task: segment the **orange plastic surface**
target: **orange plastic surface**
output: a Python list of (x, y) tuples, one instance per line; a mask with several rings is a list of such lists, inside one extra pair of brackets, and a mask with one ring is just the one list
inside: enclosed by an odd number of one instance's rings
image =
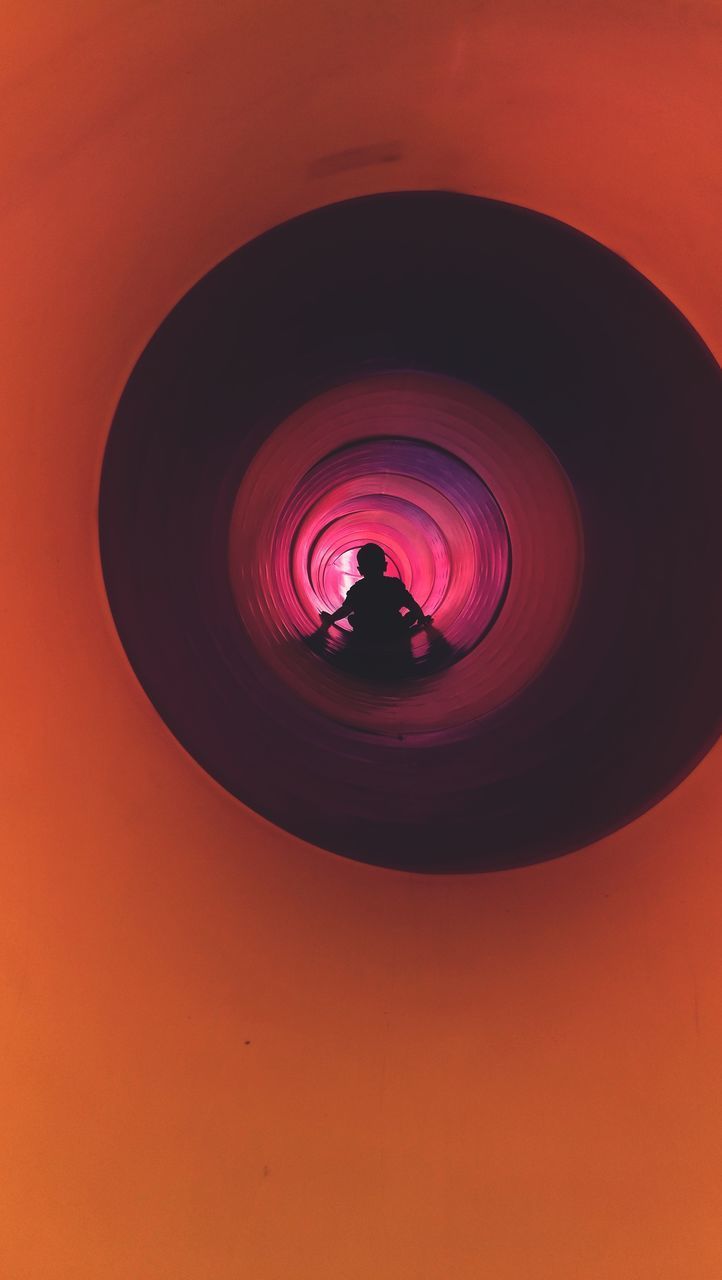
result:
[(98, 479), (106, 432), (131, 367), (165, 313), (206, 270), (248, 238), (305, 209), (367, 192), (442, 187), (520, 203), (571, 223), (630, 260), (677, 304), (720, 358), (720, 108), (722, 8), (699, 0), (529, 0), (381, 2), (6, 0), (2, 13), (2, 286), (0, 300), (3, 747), (0, 906), (2, 1161), (1, 1275), (9, 1280), (671, 1280), (716, 1280), (722, 1272), (722, 802), (719, 748), (654, 811), (600, 844), (557, 861), (503, 874), (433, 879), (374, 869), (308, 847), (245, 810), (184, 754), (140, 690), (115, 633), (103, 590), (96, 533)]

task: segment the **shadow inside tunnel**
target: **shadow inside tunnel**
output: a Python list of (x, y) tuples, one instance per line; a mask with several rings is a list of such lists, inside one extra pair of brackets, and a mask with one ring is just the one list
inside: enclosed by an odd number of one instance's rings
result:
[(452, 665), (460, 655), (432, 623), (409, 626), (392, 640), (372, 641), (350, 629), (321, 626), (302, 641), (312, 652), (338, 670), (361, 680), (386, 686), (405, 682), (438, 673)]

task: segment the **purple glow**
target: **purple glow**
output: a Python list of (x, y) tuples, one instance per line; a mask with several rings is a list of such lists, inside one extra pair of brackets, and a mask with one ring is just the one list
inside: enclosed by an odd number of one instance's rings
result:
[(382, 546), (392, 566), (427, 614), (431, 614), (450, 642), (462, 652), (471, 648), (492, 620), (505, 588), (509, 564), (508, 540), (503, 517), (491, 493), (475, 473), (446, 453), (418, 441), (385, 438), (349, 447), (321, 461), (306, 474), (279, 519), (271, 553), (274, 564), (290, 566), (282, 605), (290, 624), (301, 630), (316, 627), (319, 610), (335, 610), (356, 574), (354, 549), (371, 540)]
[[(468, 385), (426, 374), (381, 374), (332, 390), (303, 406), (276, 429), (254, 459), (237, 494), (230, 530), (229, 567), (238, 614), (269, 668), (322, 713), (359, 728), (384, 733), (457, 733), (513, 695), (545, 664), (564, 633), (576, 601), (582, 561), (581, 529), (572, 490), (559, 464), (538, 436), (512, 411)], [(400, 576), (453, 653), (454, 661), (445, 671), (381, 698), (357, 687), (300, 643), (318, 628), (320, 610), (334, 612), (356, 574), (355, 549), (370, 540), (383, 546), (392, 572)], [(422, 634), (413, 641), (420, 659), (428, 638)], [(342, 645), (342, 630), (332, 632)]]

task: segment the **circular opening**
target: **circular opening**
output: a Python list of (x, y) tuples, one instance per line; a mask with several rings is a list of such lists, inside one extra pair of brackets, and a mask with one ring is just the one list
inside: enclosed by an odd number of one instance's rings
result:
[[(275, 823), (327, 849), (381, 865), (436, 872), (511, 867), (578, 848), (630, 820), (674, 787), (717, 737), (721, 635), (719, 575), (722, 382), (717, 364), (680, 313), (627, 263), (571, 228), (525, 209), (443, 192), (405, 192), (345, 202), (293, 219), (240, 249), (193, 288), (161, 325), (130, 378), (114, 419), (104, 460), (99, 511), (102, 564), (113, 615), (130, 661), (159, 713), (194, 758), (233, 795)], [(436, 624), (436, 655), (415, 663), (415, 678), (374, 683), (336, 660), (345, 633), (334, 629), (335, 653), (317, 642), (318, 611), (339, 603), (359, 544), (376, 540)]]
[[(362, 577), (357, 564), (357, 551), (368, 542), (381, 546), (387, 560), (386, 576), (400, 578), (425, 615), (433, 616), (436, 630), (444, 633), (449, 659), (458, 660), (478, 644), (495, 619), (507, 590), (511, 564), (509, 535), (501, 509), (486, 484), (472, 468), (443, 449), (415, 438), (378, 437), (332, 451), (313, 465), (293, 484), (281, 508), (270, 510), (267, 491), (256, 488), (253, 476), (239, 491), (232, 525), (231, 570), (240, 615), (255, 613), (269, 636), (306, 637), (318, 627), (320, 613), (337, 611), (351, 586)], [(422, 675), (429, 648), (427, 632), (413, 636), (411, 670)], [(341, 618), (324, 651), (331, 659), (352, 628), (347, 618)], [(247, 560), (256, 563), (253, 591), (249, 574), (240, 571)], [(377, 405), (365, 427), (379, 423)], [(257, 466), (265, 466), (262, 451)]]
[[(243, 630), (266, 669), (327, 720), (408, 742), (430, 735), (448, 741), (475, 733), (478, 721), (517, 694), (547, 664), (567, 629), (577, 601), (583, 561), (581, 525), (573, 491), (560, 464), (536, 433), (508, 408), (471, 386), (437, 375), (398, 371), (347, 382), (311, 399), (275, 427), (251, 461), (235, 494), (229, 528), (229, 571), (235, 605)], [(369, 542), (381, 544), (397, 574), (433, 625), (414, 631), (409, 648), (392, 654), (360, 655), (344, 624), (319, 632), (320, 612), (333, 613), (343, 601), (345, 582), (358, 575), (352, 549)], [(387, 686), (380, 698), (366, 687), (369, 681)]]

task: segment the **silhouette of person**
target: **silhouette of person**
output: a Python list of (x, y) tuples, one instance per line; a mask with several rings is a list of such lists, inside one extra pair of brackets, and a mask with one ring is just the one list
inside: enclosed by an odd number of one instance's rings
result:
[(387, 561), (383, 549), (375, 543), (368, 543), (360, 548), (357, 555), (357, 565), (362, 578), (350, 587), (343, 604), (332, 614), (320, 612), (324, 629), (342, 618), (347, 618), (357, 640), (369, 646), (393, 646), (408, 639), (411, 626), (431, 624), (432, 619), (424, 615), (421, 608), (399, 578), (386, 576)]

